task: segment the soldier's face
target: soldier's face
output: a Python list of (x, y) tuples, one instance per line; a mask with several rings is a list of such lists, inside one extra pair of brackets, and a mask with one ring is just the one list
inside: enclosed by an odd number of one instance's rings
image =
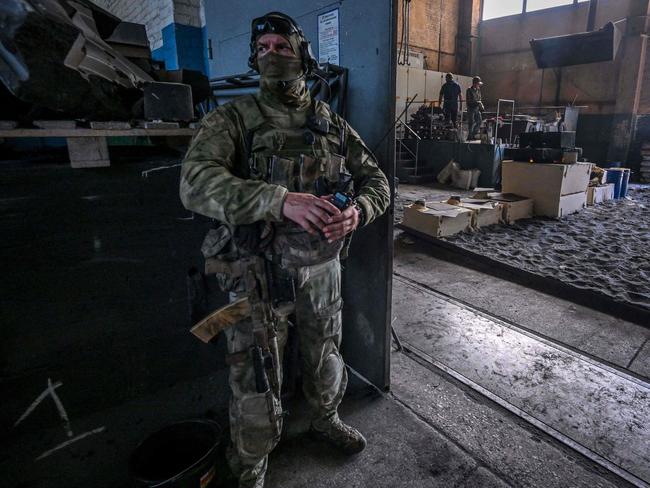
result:
[(260, 58), (271, 52), (281, 55), (295, 58), (297, 56), (288, 40), (279, 34), (267, 33), (259, 37), (256, 42), (257, 56)]

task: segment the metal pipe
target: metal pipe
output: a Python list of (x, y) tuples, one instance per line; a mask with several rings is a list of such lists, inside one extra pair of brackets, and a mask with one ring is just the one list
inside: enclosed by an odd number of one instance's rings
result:
[(442, 28), (443, 8), (443, 4), (442, 0), (440, 0), (440, 6), (439, 13), (440, 17), (439, 22), (439, 26), (438, 49), (438, 62), (437, 71), (441, 70), (442, 42)]

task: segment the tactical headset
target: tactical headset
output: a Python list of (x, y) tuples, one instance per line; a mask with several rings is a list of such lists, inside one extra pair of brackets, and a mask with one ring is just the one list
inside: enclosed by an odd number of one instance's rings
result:
[(319, 65), (312, 52), (310, 42), (306, 39), (302, 30), (298, 24), (289, 16), (279, 12), (270, 12), (263, 16), (253, 19), (251, 27), (250, 54), (248, 62), (249, 67), (258, 71), (257, 60), (256, 39), (263, 34), (272, 33), (287, 36), (295, 34), (299, 37), (300, 50), (300, 54), (302, 61), (304, 75), (311, 74)]

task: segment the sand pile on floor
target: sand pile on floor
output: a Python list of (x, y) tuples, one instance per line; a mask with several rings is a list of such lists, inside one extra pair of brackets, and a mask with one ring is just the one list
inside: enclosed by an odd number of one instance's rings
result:
[(539, 275), (551, 277), (576, 287), (605, 294), (617, 301), (628, 303), (650, 310), (650, 186), (633, 185), (627, 199), (610, 201), (587, 209), (559, 220), (537, 218), (520, 221), (511, 226), (500, 225), (484, 228), (480, 232), (458, 234), (444, 240), (467, 250)]

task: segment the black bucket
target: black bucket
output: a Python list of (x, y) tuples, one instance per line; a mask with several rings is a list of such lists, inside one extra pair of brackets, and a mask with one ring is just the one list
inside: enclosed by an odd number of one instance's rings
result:
[(181, 488), (204, 488), (209, 487), (216, 474), (216, 462), (221, 435), (221, 429), (217, 423), (209, 420), (189, 420), (172, 424), (149, 436), (137, 447), (131, 456), (129, 463), (130, 473), (140, 486), (150, 487)]

